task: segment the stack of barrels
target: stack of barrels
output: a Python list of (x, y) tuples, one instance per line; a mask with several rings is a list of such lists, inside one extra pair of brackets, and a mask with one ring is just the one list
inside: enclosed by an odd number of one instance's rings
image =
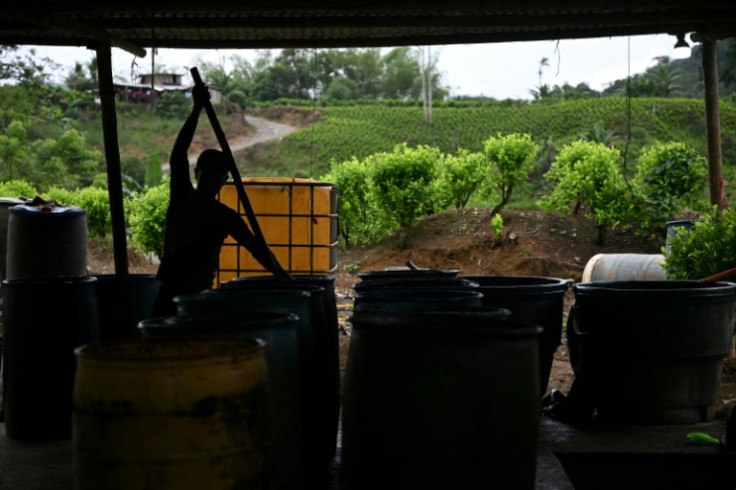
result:
[(336, 452), (339, 411), (338, 327), (333, 275), (297, 276), (293, 283), (282, 283), (270, 276), (239, 278), (221, 284), (221, 289), (176, 297), (176, 316), (145, 319), (138, 324), (144, 339), (92, 344), (77, 350), (78, 365), (74, 404), (74, 437), (75, 481), (76, 489), (107, 489), (144, 488), (149, 480), (158, 482), (157, 489), (201, 488), (308, 489), (328, 488), (331, 477), (331, 464)]
[(9, 207), (7, 233), (6, 270), (2, 284), (3, 300), (3, 408), (6, 432), (9, 437), (24, 440), (48, 440), (71, 438), (72, 398), (75, 363), (74, 348), (98, 339), (99, 333), (95, 280), (87, 271), (87, 255), (86, 211), (80, 208), (59, 206), (54, 203), (27, 203)]
[[(541, 395), (539, 344), (544, 322), (528, 313), (536, 308), (530, 286), (540, 281), (554, 287), (553, 336), (559, 344), (563, 294), (570, 286), (568, 281), (543, 278), (517, 278), (493, 276), (462, 277), (455, 271), (417, 269), (413, 267), (362, 273), (355, 289), (351, 344), (346, 368), (343, 405), (341, 485), (342, 490), (382, 488), (389, 480), (394, 488), (535, 488), (536, 448)], [(498, 282), (497, 291), (488, 286)]]

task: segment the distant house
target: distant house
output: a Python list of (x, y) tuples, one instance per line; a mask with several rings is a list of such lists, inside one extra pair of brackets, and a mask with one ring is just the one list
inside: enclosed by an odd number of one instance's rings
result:
[[(138, 81), (134, 84), (113, 84), (121, 100), (136, 103), (150, 103), (152, 97), (158, 98), (163, 92), (170, 91), (185, 91), (188, 96), (192, 86), (183, 84), (183, 75), (172, 73), (156, 73), (154, 74), (143, 74), (138, 76)], [(210, 86), (211, 101), (215, 104), (219, 103), (221, 99), (220, 92)]]
[(156, 86), (167, 87), (174, 90), (188, 89), (190, 87), (184, 87), (182, 84), (182, 79), (183, 75), (168, 73), (157, 73), (155, 74), (144, 74), (138, 76), (138, 84), (143, 85), (151, 86), (152, 80), (155, 87)]

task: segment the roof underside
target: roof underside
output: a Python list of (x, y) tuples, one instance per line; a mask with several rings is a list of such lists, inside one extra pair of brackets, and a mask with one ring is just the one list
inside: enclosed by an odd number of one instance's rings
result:
[(151, 47), (215, 49), (222, 48), (345, 47), (446, 44), (582, 38), (664, 33), (701, 33), (715, 38), (732, 37), (736, 31), (736, 1), (623, 0), (614, 2), (607, 0), (508, 0), (496, 1), (442, 0), (324, 1), (319, 2), (291, 0), (258, 3), (241, 1), (179, 1), (99, 0), (93, 4), (87, 1), (31, 0), (5, 0), (0, 11), (0, 44), (33, 44), (67, 46), (94, 46), (102, 42), (132, 50)]

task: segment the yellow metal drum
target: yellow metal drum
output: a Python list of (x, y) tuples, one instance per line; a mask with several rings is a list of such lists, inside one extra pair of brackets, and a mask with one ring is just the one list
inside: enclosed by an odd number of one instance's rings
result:
[(263, 342), (254, 338), (183, 340), (117, 341), (87, 345), (76, 350), (78, 366), (75, 379), (73, 421), (74, 471), (75, 488), (79, 490), (152, 489), (194, 489), (269, 488), (271, 461), (270, 391)]

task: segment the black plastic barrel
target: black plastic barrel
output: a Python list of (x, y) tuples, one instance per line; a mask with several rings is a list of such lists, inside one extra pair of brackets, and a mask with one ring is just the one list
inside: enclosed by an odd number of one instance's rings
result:
[(74, 207), (17, 205), (9, 209), (7, 236), (7, 267), (5, 279), (54, 279), (83, 278), (88, 275), (87, 264), (87, 213), (85, 209)]
[(307, 459), (306, 468), (308, 474), (306, 478), (310, 485), (317, 486), (326, 484), (329, 478), (329, 466), (336, 452), (340, 405), (340, 384), (337, 309), (335, 293), (335, 275), (296, 275), (294, 282), (284, 283), (271, 276), (250, 276), (237, 278), (222, 284), (223, 291), (259, 291), (263, 292), (288, 290), (305, 291), (311, 295), (310, 308), (311, 330), (314, 343), (312, 351), (313, 355), (311, 383), (308, 381), (310, 393), (306, 395), (303, 401), (303, 407), (307, 421), (305, 425), (305, 444), (310, 448), (305, 455)]
[(483, 306), (506, 308), (511, 311), (511, 319), (530, 325), (542, 327), (539, 342), (540, 396), (544, 395), (547, 389), (554, 354), (561, 342), (562, 332), (564, 295), (573, 281), (559, 278), (532, 276), (462, 276), (478, 285), (477, 290), (483, 294)]
[(464, 290), (473, 291), (478, 285), (467, 279), (455, 277), (424, 275), (413, 275), (407, 274), (405, 277), (385, 278), (381, 276), (371, 279), (367, 279), (368, 276), (364, 276), (363, 280), (353, 285), (353, 289), (358, 293), (366, 291), (387, 290), (429, 290), (433, 289), (450, 290)]
[(667, 225), (665, 247), (665, 257), (669, 255), (671, 244), (672, 237), (679, 233), (686, 232), (696, 225), (695, 224), (701, 219), (685, 219), (681, 220), (676, 220), (668, 222)]
[[(234, 315), (231, 310), (219, 314), (203, 315), (199, 317), (168, 317), (154, 318), (141, 321), (139, 326), (145, 338), (176, 338), (180, 339), (205, 338), (259, 338), (265, 342), (269, 382), (273, 403), (274, 462), (272, 480), (274, 489), (299, 489), (303, 478), (302, 465), (302, 454), (303, 448), (299, 351), (296, 327), (299, 319), (295, 314), (254, 311), (242, 311), (240, 315)], [(216, 299), (218, 295), (210, 295), (215, 303), (222, 304), (222, 299)]]
[(138, 325), (139, 321), (149, 318), (160, 285), (154, 274), (133, 274), (121, 275), (103, 274), (94, 276), (97, 280), (98, 307), (100, 316), (100, 340), (119, 340), (140, 338), (141, 334)]
[(3, 279), (7, 278), (7, 254), (9, 211), (11, 207), (25, 203), (28, 199), (27, 198), (13, 197), (0, 197), (0, 279)]
[(479, 488), (534, 489), (540, 399), (538, 395), (537, 338), (539, 329), (504, 319), (509, 314), (505, 310), (472, 308), (467, 311), (364, 311), (353, 317), (353, 331), (346, 372), (343, 411), (341, 490), (391, 488), (442, 489)]
[(459, 270), (423, 269), (397, 268), (374, 271), (368, 271), (359, 273), (357, 278), (366, 283), (373, 281), (392, 281), (423, 280), (428, 281), (449, 280), (454, 279), (459, 275)]
[(379, 290), (360, 291), (355, 294), (354, 305), (356, 310), (363, 308), (401, 310), (412, 310), (417, 308), (426, 309), (430, 307), (482, 307), (482, 293), (476, 291), (431, 289), (426, 291), (418, 290)]
[[(299, 463), (298, 470), (304, 474), (303, 483), (300, 488), (309, 488), (308, 482), (312, 482), (318, 478), (308, 472), (314, 471), (315, 452), (311, 449), (325, 437), (314, 429), (315, 422), (320, 420), (324, 401), (317, 390), (319, 384), (316, 374), (317, 354), (315, 350), (313, 322), (324, 323), (322, 299), (323, 288), (305, 286), (300, 289), (284, 288), (280, 289), (224, 290), (213, 290), (200, 293), (177, 296), (174, 300), (177, 305), (177, 316), (182, 319), (231, 318), (247, 318), (257, 312), (269, 312), (277, 314), (293, 314), (297, 316), (296, 331), (298, 348), (293, 360), (298, 363), (299, 385), (293, 394), (297, 399), (297, 404), (293, 408), (299, 411), (299, 433), (293, 435), (294, 440), (298, 438), (302, 451), (292, 463)], [(323, 458), (320, 462), (326, 472), (326, 463)], [(286, 482), (283, 477), (289, 475), (282, 475), (280, 479), (282, 483)]]
[(99, 322), (97, 309), (96, 278), (90, 277), (82, 279), (17, 279), (3, 281), (3, 396), (2, 400), (7, 435), (13, 438), (27, 440), (47, 440), (71, 438), (73, 384), (76, 367), (74, 349), (89, 342), (99, 339)]
[(711, 420), (719, 390), (724, 358), (733, 345), (736, 284), (724, 282), (678, 281), (623, 281), (576, 284), (573, 288), (575, 295), (569, 342), (579, 350), (573, 389), (595, 403), (598, 419), (650, 424), (687, 424)]

